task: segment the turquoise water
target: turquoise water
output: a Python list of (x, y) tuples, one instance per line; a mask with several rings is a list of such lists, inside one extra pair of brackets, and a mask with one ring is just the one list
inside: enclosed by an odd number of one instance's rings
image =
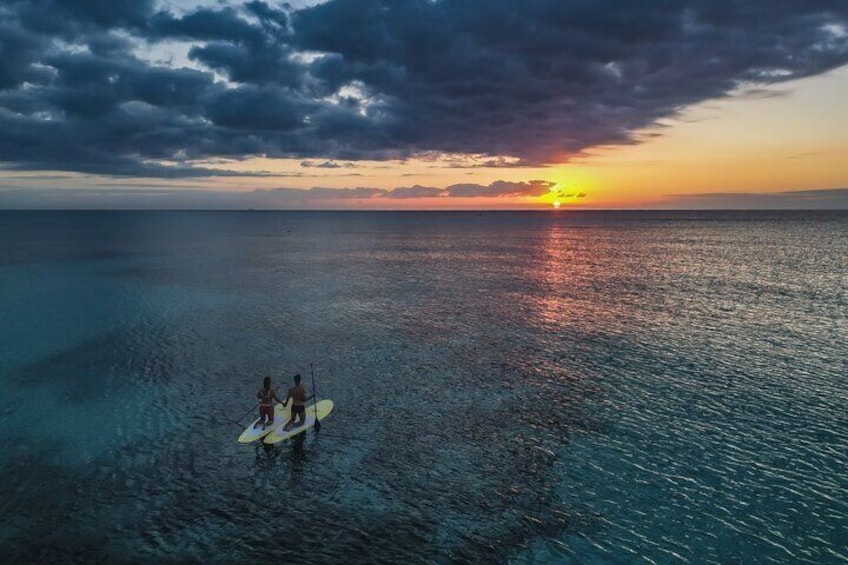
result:
[[(310, 213), (0, 212), (0, 431), (5, 439), (0, 461), (0, 562), (143, 562), (154, 561), (358, 563), (846, 563), (848, 551), (848, 213)], [(235, 444), (241, 428), (232, 421), (249, 409), (264, 374), (284, 388), (295, 371), (307, 376), (313, 362), (319, 394), (337, 403), (321, 431), (272, 449)]]

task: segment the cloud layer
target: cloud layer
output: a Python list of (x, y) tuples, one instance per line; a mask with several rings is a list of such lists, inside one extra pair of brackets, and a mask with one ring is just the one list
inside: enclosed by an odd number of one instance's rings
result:
[[(36, 190), (22, 187), (0, 186), (0, 209), (255, 209), (259, 210), (336, 209), (393, 209), (400, 198), (430, 198), (429, 204), (440, 203), (448, 206), (433, 206), (448, 208), (458, 199), (462, 202), (496, 193), (506, 196), (536, 196), (550, 192), (551, 183), (532, 181), (528, 183), (507, 183), (499, 181), (488, 185), (455, 185), (444, 188), (417, 186), (388, 189), (361, 187), (340, 189), (317, 187), (306, 189), (282, 188), (239, 192), (200, 190), (189, 186), (165, 188), (155, 187), (43, 188)], [(718, 193), (691, 195), (671, 195), (646, 207), (654, 209), (715, 210), (743, 209), (754, 210), (813, 210), (817, 209), (848, 210), (848, 188), (762, 193)], [(585, 207), (585, 193), (558, 194), (566, 199), (566, 206)], [(486, 199), (490, 206), (495, 200)]]
[[(63, 170), (115, 175), (172, 177), (227, 174), (192, 166), (197, 160), (260, 156), (298, 158), (323, 168), (337, 160), (383, 159), (448, 153), (478, 155), (498, 163), (540, 164), (558, 161), (597, 145), (633, 142), (634, 132), (695, 103), (727, 95), (741, 85), (770, 83), (817, 74), (848, 63), (848, 4), (843, 0), (657, 0), (653, 1), (503, 0), (335, 0), (299, 10), (257, 0), (226, 7), (216, 3), (187, 12), (157, 6), (152, 0), (11, 0), (0, 5), (0, 161), (5, 167), (27, 170)], [(163, 59), (181, 50), (188, 54), (184, 64)], [(410, 187), (406, 193), (426, 192), (426, 187)]]
[(804, 209), (825, 209), (844, 210), (848, 209), (848, 188), (838, 188), (834, 189), (823, 189), (761, 193), (710, 193), (690, 195), (671, 195), (656, 205), (657, 208), (689, 209), (695, 210), (760, 209), (781, 210)]
[(367, 187), (341, 188), (314, 187), (310, 189), (280, 188), (268, 190), (261, 189), (239, 192), (199, 190), (189, 188), (123, 187), (33, 189), (11, 186), (0, 186), (0, 209), (53, 208), (137, 208), (274, 209), (337, 207), (343, 203), (372, 204), (397, 199), (441, 198), (516, 197), (533, 197), (549, 193), (554, 184), (547, 181), (536, 180), (527, 182), (497, 181), (489, 185), (465, 184), (452, 185), (445, 188), (416, 186), (387, 189)]

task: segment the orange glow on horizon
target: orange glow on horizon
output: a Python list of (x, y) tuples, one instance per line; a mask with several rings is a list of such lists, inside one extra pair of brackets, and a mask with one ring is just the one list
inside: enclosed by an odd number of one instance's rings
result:
[(649, 207), (668, 201), (672, 196), (712, 193), (771, 193), (785, 191), (848, 187), (848, 168), (844, 157), (848, 152), (848, 116), (843, 101), (848, 98), (848, 66), (823, 75), (770, 87), (768, 96), (761, 94), (740, 95), (686, 109), (663, 127), (643, 133), (643, 141), (635, 145), (597, 148), (583, 157), (557, 167), (549, 180), (593, 187), (585, 204), (594, 207)]

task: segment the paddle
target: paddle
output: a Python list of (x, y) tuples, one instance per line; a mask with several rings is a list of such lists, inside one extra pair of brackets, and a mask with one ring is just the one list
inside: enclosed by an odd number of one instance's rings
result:
[(241, 420), (259, 406), (261, 402), (256, 404), (239, 418), (234, 421), (239, 424)]
[(314, 428), (316, 432), (320, 431), (321, 426), (320, 422), (318, 418), (317, 407), (318, 398), (317, 397), (317, 391), (315, 385), (314, 372), (312, 363), (310, 363), (310, 369), (311, 377), (313, 388), (313, 403), (315, 415), (315, 421)]

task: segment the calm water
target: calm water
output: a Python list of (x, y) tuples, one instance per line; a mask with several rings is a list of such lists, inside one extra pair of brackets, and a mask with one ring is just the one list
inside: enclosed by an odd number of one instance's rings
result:
[[(157, 561), (357, 563), (848, 563), (848, 214), (844, 213), (0, 213), (0, 527), (0, 562)], [(307, 374), (313, 361), (319, 392), (337, 403), (321, 432), (270, 450), (236, 444), (236, 419), (251, 406), (262, 376), (270, 374), (285, 387), (294, 371)]]

